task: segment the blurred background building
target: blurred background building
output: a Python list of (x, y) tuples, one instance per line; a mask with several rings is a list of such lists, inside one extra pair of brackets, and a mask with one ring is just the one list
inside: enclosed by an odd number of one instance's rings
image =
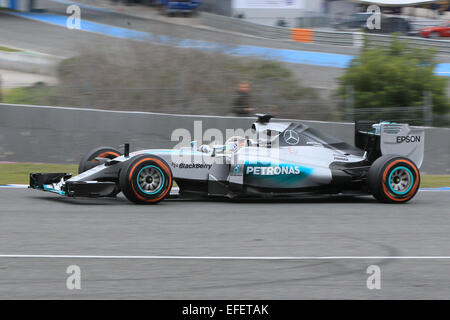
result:
[(286, 26), (295, 26), (297, 18), (307, 16), (314, 16), (341, 10), (348, 12), (352, 12), (356, 10), (357, 4), (350, 1), (340, 0), (336, 1), (332, 0), (316, 0), (312, 1), (302, 0), (281, 0), (277, 1), (255, 0), (204, 0), (203, 10), (219, 14), (236, 17), (248, 20), (250, 22), (268, 25), (280, 25), (284, 22)]
[[(385, 12), (390, 13), (414, 15), (429, 17), (434, 14), (444, 15), (450, 8), (450, 0), (324, 0), (200, 0), (108, 0), (112, 3), (129, 5), (136, 4), (151, 6), (158, 6), (168, 8), (168, 12), (181, 11), (188, 8), (184, 11), (200, 10), (222, 15), (241, 18), (254, 23), (275, 26), (296, 27), (307, 19), (314, 19), (336, 17), (342, 18), (365, 10), (369, 4), (378, 4)], [(0, 8), (6, 8), (21, 11), (32, 11), (36, 9), (47, 9), (45, 2), (38, 0), (0, 0)], [(92, 4), (97, 4), (99, 0), (93, 0)]]
[(0, 7), (14, 10), (23, 11), (31, 11), (34, 5), (35, 0), (0, 0)]
[(404, 13), (406, 8), (412, 8), (423, 9), (426, 11), (416, 10), (417, 14), (426, 15), (427, 10), (445, 12), (449, 9), (450, 1), (424, 0), (351, 0), (279, 0), (275, 1), (259, 0), (203, 0), (202, 10), (218, 14), (236, 17), (255, 23), (275, 26), (273, 25), (292, 27), (297, 27), (300, 21), (313, 18), (317, 19), (327, 17), (345, 17), (361, 11), (365, 11), (366, 7), (371, 4), (376, 4), (383, 8), (381, 10), (391, 13)]

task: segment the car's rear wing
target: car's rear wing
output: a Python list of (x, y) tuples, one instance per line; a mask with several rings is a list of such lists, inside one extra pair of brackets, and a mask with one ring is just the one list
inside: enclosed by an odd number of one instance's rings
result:
[(355, 146), (366, 151), (369, 160), (373, 161), (380, 156), (388, 154), (400, 155), (408, 158), (414, 162), (419, 168), (423, 162), (424, 152), (425, 133), (423, 129), (409, 126), (408, 124), (404, 124), (387, 122), (361, 121), (355, 122)]

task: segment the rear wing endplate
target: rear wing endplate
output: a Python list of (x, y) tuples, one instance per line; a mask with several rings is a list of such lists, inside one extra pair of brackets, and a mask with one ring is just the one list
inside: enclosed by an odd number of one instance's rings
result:
[(380, 124), (380, 132), (381, 136), (380, 143), (380, 147), (382, 155), (389, 154), (400, 155), (408, 158), (414, 162), (419, 168), (422, 164), (424, 156), (425, 133), (423, 129), (409, 126), (408, 124)]

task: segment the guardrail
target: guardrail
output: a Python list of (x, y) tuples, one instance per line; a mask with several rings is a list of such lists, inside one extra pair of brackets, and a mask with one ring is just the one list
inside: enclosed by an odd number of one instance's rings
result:
[[(404, 37), (402, 36), (398, 39), (408, 41), (410, 45), (414, 47), (429, 48), (434, 48), (438, 53), (445, 54), (450, 54), (450, 41), (446, 40), (438, 40), (430, 39), (415, 37)], [(387, 45), (391, 40), (392, 42), (393, 37), (388, 35), (370, 35), (370, 33), (367, 37), (371, 45), (377, 46), (382, 45)]]
[[(393, 37), (389, 35), (385, 35), (356, 32), (351, 32), (331, 31), (306, 29), (275, 27), (252, 23), (241, 19), (201, 12), (200, 16), (203, 24), (212, 27), (220, 29), (269, 39), (288, 40), (302, 42), (311, 42), (321, 44), (357, 47), (362, 47), (364, 36), (366, 36), (372, 46), (381, 46), (389, 44)], [(415, 37), (398, 36), (399, 39), (408, 41), (412, 46), (426, 48), (434, 47), (439, 54), (450, 54), (450, 41), (446, 40), (438, 40)]]
[(350, 32), (335, 32), (321, 31), (315, 30), (314, 33), (314, 43), (322, 44), (346, 46), (355, 46), (355, 43), (354, 34)]
[[(371, 34), (359, 32), (350, 32), (328, 31), (316, 31), (314, 33), (314, 43), (359, 47), (363, 46), (364, 41), (364, 37), (366, 37), (370, 46), (386, 46), (393, 40), (393, 36), (389, 35)], [(397, 36), (398, 39), (406, 41), (414, 47), (429, 48), (434, 48), (439, 54), (450, 54), (450, 41), (446, 40), (438, 40), (415, 37)]]
[(245, 20), (203, 12), (201, 12), (200, 15), (202, 24), (215, 28), (229, 31), (239, 33), (251, 35), (264, 38), (273, 39), (282, 39), (287, 40), (291, 39), (291, 29), (287, 28), (279, 27), (275, 27), (257, 24), (245, 21)]

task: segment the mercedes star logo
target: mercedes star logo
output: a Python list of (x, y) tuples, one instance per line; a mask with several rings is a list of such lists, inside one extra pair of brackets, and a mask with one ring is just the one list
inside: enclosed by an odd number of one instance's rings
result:
[(299, 143), (300, 137), (299, 139), (299, 135), (296, 131), (292, 130), (286, 130), (283, 135), (285, 142), (291, 145), (296, 145)]

